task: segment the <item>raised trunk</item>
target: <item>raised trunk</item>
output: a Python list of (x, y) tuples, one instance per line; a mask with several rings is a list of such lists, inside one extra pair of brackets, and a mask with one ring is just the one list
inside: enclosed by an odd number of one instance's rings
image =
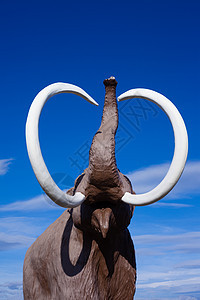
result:
[(91, 184), (97, 187), (103, 187), (112, 188), (121, 186), (121, 182), (118, 171), (116, 163), (115, 152), (115, 136), (118, 125), (118, 111), (116, 97), (116, 90), (117, 82), (113, 76), (108, 79), (104, 80), (105, 90), (106, 88), (105, 100), (101, 125), (94, 137), (90, 150), (89, 162), (90, 184)]

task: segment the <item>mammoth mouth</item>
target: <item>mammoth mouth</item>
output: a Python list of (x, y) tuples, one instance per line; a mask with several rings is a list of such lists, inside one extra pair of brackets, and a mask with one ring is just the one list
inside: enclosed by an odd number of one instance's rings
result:
[[(99, 201), (101, 202), (88, 203), (90, 206), (92, 210), (96, 210), (101, 209), (99, 210), (103, 209), (101, 210), (108, 208), (112, 209), (116, 207), (117, 203), (113, 202), (112, 204), (112, 202), (104, 201)], [(87, 205), (87, 202), (86, 203)]]
[(94, 210), (91, 215), (91, 226), (98, 238), (103, 239), (107, 238), (113, 231), (114, 228), (116, 231), (116, 222), (114, 213), (112, 208), (107, 206), (106, 207), (106, 202), (103, 208), (101, 204), (99, 207), (95, 205), (94, 208)]
[(131, 217), (132, 219), (133, 209), (129, 205), (123, 202), (114, 203), (107, 201), (103, 201), (90, 204), (85, 202), (81, 205), (81, 209), (80, 213), (81, 217), (76, 225), (78, 227), (83, 231), (88, 231), (93, 234), (97, 238), (101, 238), (105, 239), (113, 233), (117, 231), (118, 233), (126, 229), (130, 223)]

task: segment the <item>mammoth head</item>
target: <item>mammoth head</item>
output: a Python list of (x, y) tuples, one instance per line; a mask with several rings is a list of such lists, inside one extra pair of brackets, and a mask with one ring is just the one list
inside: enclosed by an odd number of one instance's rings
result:
[(56, 83), (48, 86), (39, 93), (34, 100), (29, 111), (26, 126), (26, 140), (29, 157), (35, 174), (42, 188), (49, 197), (57, 204), (63, 207), (76, 207), (73, 212), (74, 223), (80, 227), (87, 228), (98, 231), (104, 236), (107, 234), (108, 224), (112, 224), (112, 229), (123, 229), (128, 225), (135, 205), (147, 205), (157, 201), (164, 197), (172, 189), (179, 179), (183, 171), (187, 157), (188, 145), (187, 133), (183, 119), (177, 109), (170, 100), (158, 93), (147, 89), (133, 89), (126, 92), (118, 97), (118, 101), (134, 98), (144, 98), (158, 105), (168, 116), (173, 127), (175, 142), (174, 156), (167, 174), (160, 184), (152, 190), (146, 193), (137, 195), (133, 192), (130, 181), (118, 170), (115, 155), (115, 136), (118, 124), (118, 112), (116, 98), (116, 87), (117, 83), (114, 76), (104, 81), (106, 92), (102, 121), (99, 129), (94, 136), (89, 155), (89, 167), (75, 180), (75, 186), (66, 193), (60, 190), (51, 177), (45, 164), (41, 153), (38, 135), (38, 126), (41, 110), (48, 99), (53, 96), (60, 93), (72, 93), (80, 96), (94, 105), (99, 105), (89, 95), (80, 88), (71, 84), (61, 83)]

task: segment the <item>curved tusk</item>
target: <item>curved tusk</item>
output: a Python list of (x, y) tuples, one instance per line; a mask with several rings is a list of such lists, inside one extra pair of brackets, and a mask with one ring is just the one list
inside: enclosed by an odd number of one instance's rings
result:
[(154, 91), (146, 89), (133, 89), (124, 93), (118, 97), (118, 101), (127, 100), (133, 98), (143, 98), (152, 102), (156, 104), (166, 113), (169, 118), (173, 128), (174, 133), (175, 143), (174, 155), (169, 169), (166, 175), (159, 185), (152, 190), (148, 192), (143, 194), (135, 195), (126, 192), (122, 198), (122, 201), (132, 205), (141, 206), (147, 205), (155, 202), (159, 200), (169, 193), (175, 185), (179, 179), (184, 169), (187, 157), (188, 149), (188, 140), (187, 131), (183, 120), (179, 112), (173, 103), (164, 96)]
[(74, 85), (66, 83), (59, 83), (61, 82), (52, 84), (41, 90), (35, 98), (30, 108), (27, 119), (26, 126), (26, 141), (29, 158), (34, 172), (38, 181), (45, 192), (55, 203), (63, 207), (67, 207), (71, 208), (79, 205), (85, 200), (85, 196), (81, 193), (77, 191), (74, 196), (68, 195), (61, 190), (59, 188), (53, 180), (47, 168), (43, 159), (40, 147), (39, 139), (38, 134), (38, 127), (40, 115), (43, 107), (47, 100), (53, 96), (57, 94), (64, 93), (72, 93), (80, 96), (89, 102), (95, 105), (99, 104), (92, 98), (82, 89)]

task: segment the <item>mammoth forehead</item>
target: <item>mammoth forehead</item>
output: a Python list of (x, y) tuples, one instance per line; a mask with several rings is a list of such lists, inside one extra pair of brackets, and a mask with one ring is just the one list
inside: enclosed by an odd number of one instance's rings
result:
[(128, 178), (124, 175), (118, 170), (119, 181), (116, 183), (112, 184), (108, 181), (107, 180), (103, 181), (91, 182), (90, 177), (90, 175), (87, 168), (85, 172), (78, 177), (75, 182), (74, 188), (72, 189), (72, 193), (79, 192), (83, 193), (85, 196), (85, 202), (91, 204), (98, 202), (109, 202), (117, 204), (117, 202), (121, 202), (121, 200), (125, 192), (134, 193), (132, 189), (132, 187), (131, 183)]
[(119, 201), (120, 202), (123, 195), (123, 192), (121, 188), (119, 187), (100, 189), (94, 186), (92, 186), (90, 185), (86, 190), (86, 201), (84, 201), (88, 204), (100, 205), (100, 207), (103, 207), (104, 205), (107, 207), (112, 204), (115, 205), (117, 205)]
[(116, 204), (118, 203), (116, 202), (121, 202), (121, 200), (125, 192), (134, 193), (132, 186), (129, 180), (126, 176), (119, 172), (120, 182), (120, 184), (112, 186), (111, 186), (105, 182), (104, 183), (100, 182), (100, 183), (94, 185), (89, 183), (86, 188), (85, 190), (86, 202), (92, 203), (97, 202), (110, 202)]

